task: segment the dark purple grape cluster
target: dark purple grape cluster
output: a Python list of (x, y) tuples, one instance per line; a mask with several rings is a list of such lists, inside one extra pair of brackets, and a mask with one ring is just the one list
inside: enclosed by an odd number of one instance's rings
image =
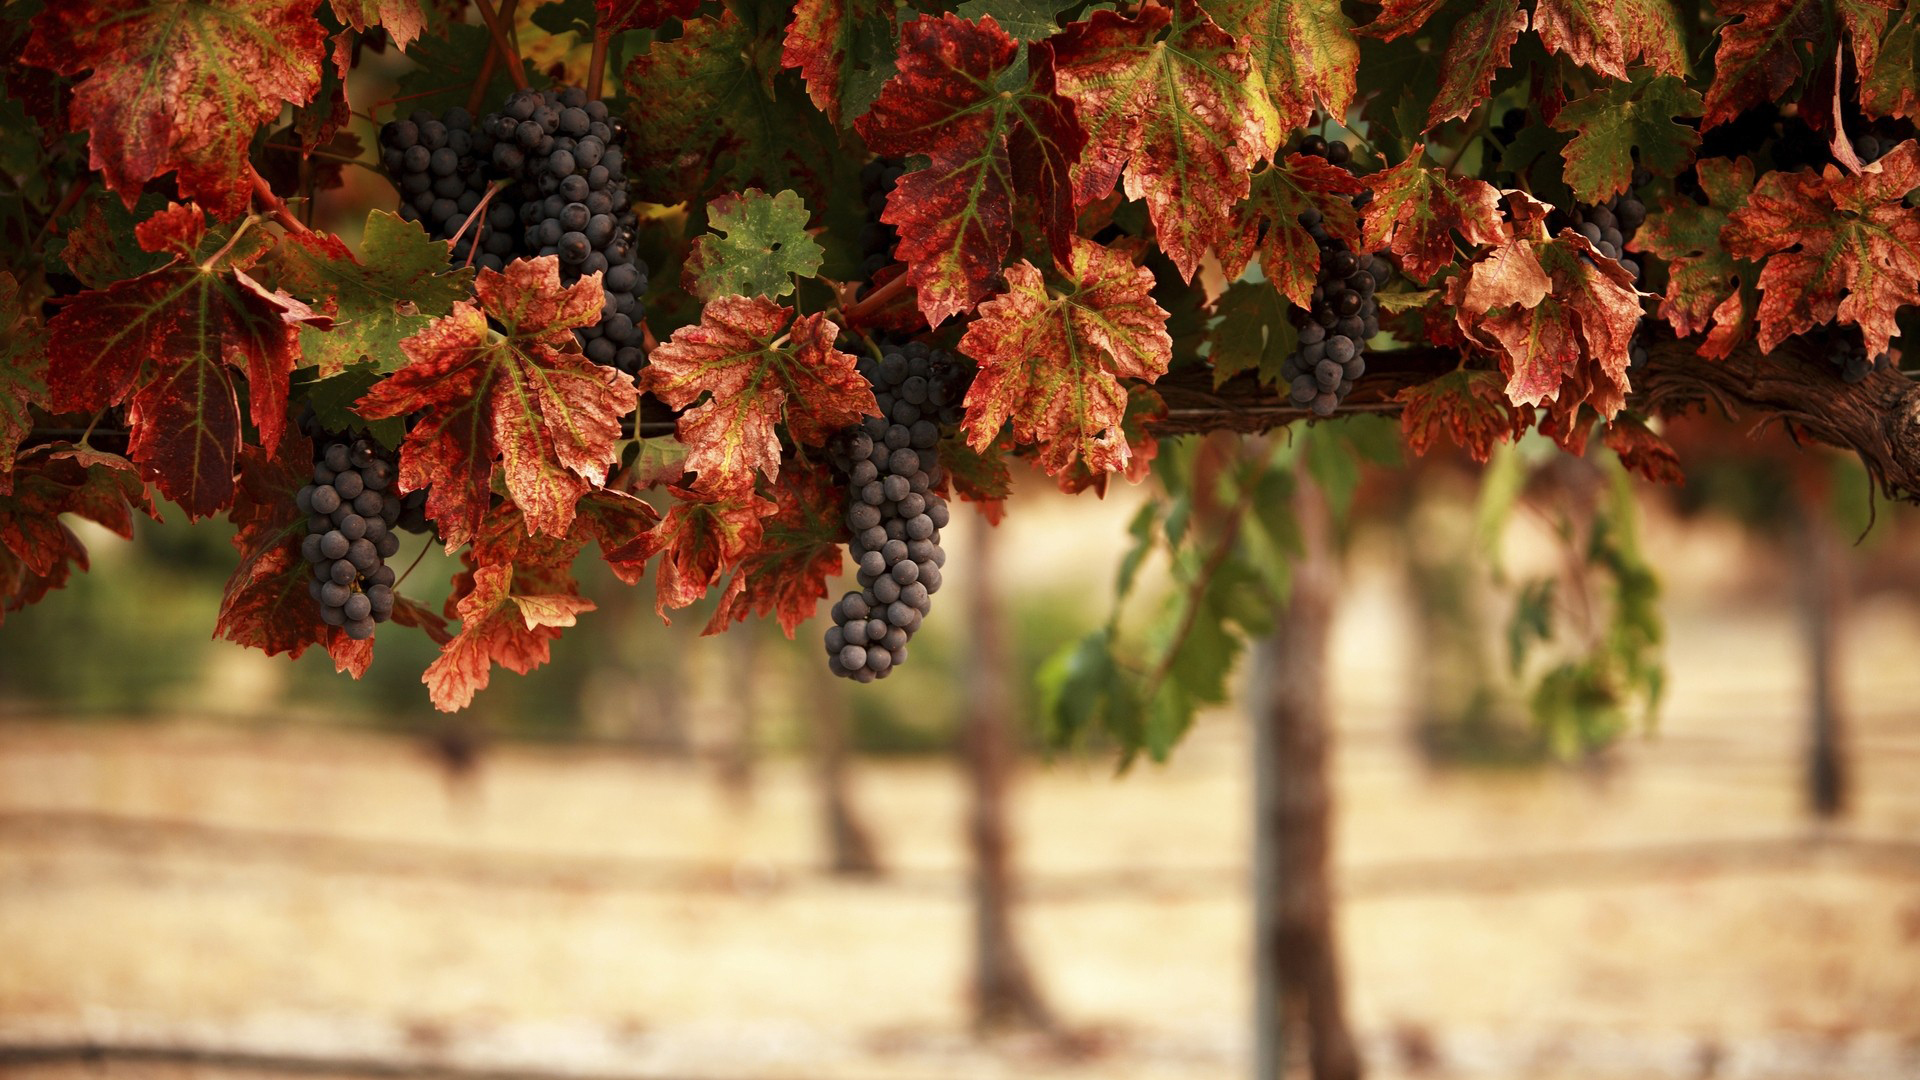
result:
[(974, 374), (971, 363), (920, 343), (887, 346), (882, 358), (863, 358), (859, 368), (872, 384), (880, 411), (837, 440), (833, 453), (847, 480), (850, 496), (846, 518), (861, 591), (847, 593), (830, 609), (833, 622), (823, 639), (833, 674), (866, 683), (884, 677), (906, 660), (908, 642), (930, 610), (930, 596), (939, 590), (946, 557), (939, 535), (950, 519), (947, 503), (934, 491), (943, 479), (936, 455), (942, 434), (960, 421), (962, 400)]
[(392, 530), (403, 514), (403, 501), (392, 489), (397, 470), (390, 454), (369, 438), (335, 439), (325, 442), (314, 465), (312, 481), (296, 494), (296, 505), (308, 518), (308, 533), (301, 545), (302, 554), (313, 570), (308, 589), (326, 625), (344, 628), (352, 640), (372, 638), (376, 624), (388, 620), (393, 611), (395, 574), (385, 561), (397, 552), (400, 540)]
[(643, 364), (641, 320), (644, 312), (641, 297), (647, 283), (646, 269), (635, 253), (636, 225), (624, 170), (621, 126), (603, 102), (592, 100), (578, 87), (542, 91), (522, 90), (509, 98), (501, 111), (484, 117), (480, 127), (494, 138), (491, 165), (495, 173), (509, 182), (507, 206), (521, 228), (520, 251), (527, 256), (559, 256), (563, 283), (571, 283), (584, 274), (602, 272), (606, 301), (600, 322), (578, 331), (588, 358), (631, 374)]
[(1896, 370), (1898, 366), (1897, 354), (1893, 351), (1883, 352), (1870, 359), (1863, 339), (1857, 330), (1843, 331), (1829, 326), (1826, 335), (1825, 355), (1838, 371), (1845, 382), (1852, 384), (1861, 382), (1874, 372)]
[(887, 199), (906, 170), (903, 162), (893, 159), (876, 158), (861, 168), (860, 181), (866, 216), (859, 239), (862, 256), (862, 281), (871, 281), (875, 274), (894, 263), (899, 236), (895, 227), (881, 220)]
[[(1292, 401), (1323, 417), (1331, 415), (1365, 371), (1365, 342), (1379, 332), (1376, 290), (1387, 283), (1394, 269), (1383, 256), (1355, 253), (1326, 229), (1320, 212), (1309, 208), (1298, 219), (1320, 246), (1320, 270), (1308, 310), (1294, 309), (1290, 316), (1297, 329), (1298, 348), (1283, 365), (1282, 377), (1287, 380)], [(1303, 139), (1298, 152), (1323, 157), (1333, 164), (1347, 166), (1352, 160), (1350, 146), (1313, 135)]]
[[(439, 117), (418, 109), (409, 118), (384, 124), (379, 134), (384, 170), (402, 194), (401, 217), (421, 223), (431, 237), (452, 240), (482, 199), (491, 183), (485, 165), (492, 152), (492, 136), (473, 128), (471, 115), (457, 106)], [(476, 241), (482, 246), (472, 262), (498, 271), (515, 249), (511, 236), (487, 230), (483, 220), (479, 229), (468, 229), (452, 251), (453, 262), (465, 265)]]

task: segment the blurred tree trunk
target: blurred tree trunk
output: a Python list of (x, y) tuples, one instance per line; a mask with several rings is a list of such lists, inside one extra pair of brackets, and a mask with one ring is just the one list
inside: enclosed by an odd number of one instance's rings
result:
[(875, 876), (882, 870), (871, 834), (854, 810), (849, 788), (848, 715), (847, 694), (821, 658), (809, 654), (803, 659), (813, 681), (815, 707), (810, 712), (814, 765), (828, 849), (830, 873), (847, 876)]
[(1014, 880), (1007, 800), (1014, 759), (1011, 731), (1014, 705), (999, 587), (995, 575), (995, 529), (977, 519), (973, 532), (973, 572), (963, 584), (971, 604), (972, 657), (963, 674), (966, 699), (962, 745), (970, 797), (967, 830), (973, 869), (974, 955), (972, 997), (976, 1030), (1019, 1028), (1044, 1029), (1052, 1027), (1052, 1017), (1031, 974), (1015, 929), (1013, 916)]
[(1803, 498), (1794, 533), (1790, 562), (1795, 569), (1803, 646), (1806, 651), (1810, 692), (1807, 773), (1809, 807), (1818, 818), (1829, 819), (1843, 815), (1849, 800), (1849, 772), (1844, 745), (1844, 725), (1839, 690), (1839, 638), (1848, 595), (1847, 568), (1836, 543), (1823, 494)]
[(1256, 711), (1256, 899), (1256, 1080), (1278, 1080), (1285, 1070), (1285, 1030), (1290, 1019), (1303, 1021), (1313, 1080), (1356, 1080), (1363, 1069), (1347, 1024), (1333, 923), (1330, 859), (1332, 793), (1328, 770), (1330, 731), (1326, 692), (1330, 631), (1339, 578), (1331, 516), (1323, 495), (1303, 468), (1297, 474), (1295, 509), (1305, 550), (1293, 568), (1291, 594), (1278, 616), (1275, 632), (1257, 646), (1263, 692), (1250, 703)]
[(731, 801), (744, 806), (752, 801), (756, 751), (757, 717), (757, 689), (760, 682), (758, 624), (750, 620), (735, 626), (725, 637), (733, 654), (727, 661), (728, 668), (734, 673), (729, 683), (732, 707), (727, 712), (729, 722), (719, 753), (719, 778), (723, 789)]

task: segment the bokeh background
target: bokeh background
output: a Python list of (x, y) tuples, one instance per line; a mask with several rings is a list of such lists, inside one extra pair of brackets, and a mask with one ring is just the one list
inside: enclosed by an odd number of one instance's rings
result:
[[(1205, 716), (1169, 761), (1118, 771), (1110, 747), (1040, 752), (1033, 677), (1048, 655), (1104, 619), (1127, 522), (1152, 485), (1071, 499), (1022, 476), (984, 577), (978, 515), (956, 515), (946, 589), (900, 676), (863, 688), (827, 677), (815, 619), (791, 643), (767, 625), (701, 638), (699, 607), (662, 626), (648, 588), (587, 581), (600, 606), (557, 644), (552, 665), (524, 679), (501, 672), (469, 713), (437, 716), (417, 681), (433, 647), (413, 632), (384, 627), (373, 671), (354, 684), (315, 654), (291, 664), (208, 639), (232, 551), (222, 524), (143, 523), (133, 544), (91, 531), (92, 571), (0, 626), (0, 1073), (10, 1077), (551, 1077), (652, 1078), (1245, 1077), (1252, 1057), (1251, 726), (1243, 696)], [(1573, 749), (1533, 725), (1501, 651), (1513, 593), (1472, 541), (1480, 472), (1442, 457), (1368, 477), (1343, 540), (1330, 679), (1336, 924), (1350, 1022), (1374, 1077), (1920, 1077), (1920, 535), (1914, 514), (1881, 504), (1871, 532), (1864, 479), (1843, 460), (1748, 442), (1743, 427), (1672, 432), (1691, 452), (1685, 489), (1638, 489), (1645, 551), (1662, 578), (1668, 685), (1655, 721)], [(1005, 634), (1020, 755), (1009, 791), (1015, 930), (1052, 1027), (987, 1033), (974, 1026), (968, 799), (957, 733), (979, 676), (970, 661), (979, 634)], [(1498, 542), (1508, 565), (1554, 549), (1550, 528), (1523, 509)], [(1814, 717), (1832, 719), (1829, 812), (1813, 794)], [(433, 551), (402, 588), (435, 603), (452, 569)], [(1002, 626), (975, 625), (970, 595), (996, 595)]]

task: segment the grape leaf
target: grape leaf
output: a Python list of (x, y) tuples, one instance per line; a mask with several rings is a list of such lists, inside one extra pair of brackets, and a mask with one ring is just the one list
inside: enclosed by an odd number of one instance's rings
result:
[(1613, 0), (1624, 39), (1623, 63), (1642, 63), (1660, 74), (1685, 77), (1689, 72), (1686, 32), (1681, 17), (1672, 0)]
[[(511, 562), (479, 564), (470, 575), (471, 587), (452, 604), (462, 627), (421, 676), (434, 706), (441, 711), (456, 711), (470, 704), (475, 694), (488, 685), (494, 663), (524, 675), (549, 660), (551, 641), (559, 637), (562, 628), (576, 624), (578, 614), (596, 609), (596, 605), (578, 594), (564, 562), (536, 561), (523, 552)], [(549, 540), (545, 546), (572, 546)]]
[(1448, 120), (1469, 116), (1489, 95), (1489, 88), (1497, 73), (1508, 66), (1511, 49), (1527, 25), (1527, 18), (1516, 0), (1492, 0), (1477, 5), (1455, 27), (1442, 62), (1440, 89), (1429, 105), (1425, 128), (1430, 129)]
[(341, 23), (360, 33), (377, 24), (383, 28), (396, 47), (403, 51), (420, 36), (427, 24), (427, 17), (420, 0), (330, 0), (332, 10)]
[(1731, 20), (1720, 28), (1720, 43), (1715, 55), (1715, 75), (1706, 95), (1701, 131), (1731, 120), (1750, 106), (1784, 98), (1802, 74), (1801, 47), (1820, 43), (1826, 32), (1826, 5), (1818, 0), (1716, 0), (1716, 9)]
[(1603, 444), (1614, 452), (1628, 470), (1653, 483), (1680, 485), (1686, 481), (1677, 455), (1669, 443), (1653, 431), (1638, 417), (1623, 413), (1605, 428), (1602, 438)]
[(1050, 289), (1039, 271), (1024, 260), (1007, 269), (1008, 291), (984, 304), (959, 345), (962, 351), (979, 362), (979, 371), (965, 399), (967, 441), (977, 450), (986, 449), (1010, 420), (1017, 441), (1040, 444), (1036, 465), (1056, 476), (1082, 460), (1093, 473), (1125, 469), (1132, 454), (1120, 425), (1128, 400), (1120, 378), (1158, 379), (1171, 359), (1171, 338), (1165, 328), (1168, 314), (1152, 300), (1153, 274), (1121, 253), (1089, 241), (1077, 241), (1072, 250), (1069, 281), (1063, 289)]
[(931, 326), (968, 311), (992, 291), (1014, 237), (1014, 192), (1039, 211), (1040, 222), (1056, 252), (1067, 250), (1075, 223), (1068, 174), (1084, 140), (1070, 110), (1054, 92), (1052, 53), (1042, 45), (1031, 50), (1024, 73), (1019, 64), (1020, 47), (990, 19), (976, 25), (951, 14), (917, 19), (903, 27), (899, 70), (855, 127), (875, 152), (896, 157), (926, 155), (929, 165), (900, 176), (881, 219), (899, 230), (896, 257), (907, 264), (920, 310)]
[(136, 277), (159, 268), (168, 261), (166, 255), (142, 250), (134, 235), (135, 224), (147, 219), (168, 206), (168, 201), (160, 195), (149, 193), (142, 196), (130, 211), (117, 196), (108, 193), (85, 200), (78, 220), (69, 230), (61, 257), (72, 274), (90, 289), (104, 289), (121, 280)]
[(21, 302), (18, 285), (10, 273), (0, 271), (0, 496), (12, 491), (16, 450), (32, 430), (31, 407), (49, 405), (46, 383), (48, 363), (46, 334), (38, 319), (29, 317)]
[(1548, 51), (1563, 54), (1576, 63), (1614, 79), (1625, 79), (1627, 74), (1625, 50), (1627, 39), (1617, 10), (1611, 0), (1536, 0), (1532, 24)]
[(1300, 308), (1309, 307), (1320, 269), (1321, 249), (1311, 233), (1298, 220), (1306, 210), (1318, 213), (1329, 234), (1356, 249), (1361, 243), (1358, 213), (1351, 198), (1365, 188), (1364, 183), (1352, 173), (1317, 156), (1292, 153), (1253, 177), (1249, 199), (1239, 207), (1235, 231), (1219, 252), (1224, 274), (1230, 279), (1239, 277), (1254, 253), (1256, 240), (1262, 271), (1274, 287)]
[(810, 214), (798, 194), (790, 190), (771, 196), (753, 188), (721, 196), (708, 204), (709, 227), (722, 236), (704, 235), (697, 239), (682, 272), (688, 288), (706, 302), (725, 295), (783, 297), (794, 290), (794, 277), (809, 278), (818, 273), (824, 254), (818, 242), (806, 232)]
[(1315, 108), (1341, 118), (1353, 99), (1360, 54), (1352, 23), (1343, 12), (1339, 0), (1207, 0), (1206, 9), (1220, 27), (1244, 44), (1251, 57), (1250, 78), (1256, 93), (1263, 93), (1278, 131), (1305, 126)]
[(897, 35), (893, 6), (876, 0), (798, 0), (785, 35), (781, 57), (783, 67), (799, 69), (813, 103), (836, 125), (863, 114), (873, 97), (860, 89), (883, 81), (893, 70), (893, 52)]
[(990, 525), (998, 525), (1005, 515), (1007, 499), (1011, 491), (1011, 472), (1008, 463), (1009, 449), (1004, 438), (979, 451), (968, 444), (963, 431), (955, 430), (942, 438), (937, 451), (941, 468), (953, 491), (960, 499), (978, 504), (980, 512)]
[(425, 507), (450, 551), (474, 537), (487, 513), (496, 473), (532, 530), (563, 536), (572, 524), (579, 497), (604, 483), (608, 468), (616, 462), (621, 417), (635, 409), (638, 396), (630, 379), (581, 356), (572, 328), (597, 322), (604, 302), (599, 274), (587, 274), (573, 286), (561, 286), (557, 256), (510, 262), (503, 273), (483, 268), (474, 284), (478, 303), (456, 302), (449, 314), (400, 344), (410, 362), (372, 388), (358, 405), (368, 420), (420, 413), (402, 445), (398, 484), (407, 491), (431, 488)]
[(751, 488), (756, 470), (770, 481), (778, 480), (781, 452), (776, 428), (783, 420), (796, 442), (819, 446), (831, 434), (879, 411), (869, 384), (856, 370), (856, 358), (833, 348), (840, 328), (819, 313), (794, 319), (792, 309), (767, 299), (729, 296), (705, 305), (701, 323), (680, 328), (654, 351), (641, 377), (641, 389), (684, 411), (677, 421), (678, 439), (689, 448), (685, 468), (697, 474), (696, 489), (716, 495)]
[(71, 76), (92, 72), (75, 87), (70, 115), (73, 129), (90, 131), (91, 166), (130, 207), (149, 179), (177, 169), (179, 192), (230, 218), (245, 211), (252, 195), (246, 149), (257, 128), (278, 116), (284, 104), (303, 105), (319, 89), (327, 39), (310, 0), (104, 0), (98, 3), (55, 3), (38, 14), (21, 60)]
[(638, 29), (653, 29), (671, 19), (684, 19), (692, 15), (700, 6), (700, 0), (593, 0), (598, 20), (598, 29), (612, 35)]
[(1388, 250), (1401, 258), (1402, 269), (1418, 282), (1427, 282), (1455, 259), (1453, 231), (1475, 245), (1497, 244), (1506, 237), (1501, 226), (1498, 191), (1485, 182), (1470, 176), (1449, 176), (1445, 170), (1420, 167), (1424, 145), (1416, 145), (1402, 163), (1366, 179), (1375, 196), (1363, 212), (1363, 249), (1373, 251)]
[[(489, 54), (495, 53), (490, 34), (484, 26), (455, 21), (441, 25), (435, 33), (416, 40), (407, 57), (418, 66), (398, 77), (395, 95), (405, 102), (405, 109), (441, 113), (455, 106), (464, 107), (473, 82)], [(485, 102), (502, 102), (516, 88), (505, 65), (497, 64), (482, 97)], [(544, 86), (548, 83), (529, 60), (521, 63), (532, 87)]]
[[(56, 411), (92, 411), (129, 401), (130, 458), (193, 518), (210, 515), (226, 505), (234, 493), (234, 469), (243, 434), (233, 369), (246, 371), (251, 416), (263, 447), (272, 449), (284, 428), (289, 376), (298, 357), (297, 334), (302, 325), (326, 325), (328, 320), (285, 294), (266, 290), (242, 270), (259, 257), (259, 246), (236, 246), (216, 264), (197, 264), (182, 256), (158, 270), (78, 297), (49, 323), (51, 345), (48, 384)], [(195, 206), (174, 206), (136, 227), (143, 248), (185, 256), (206, 240), (203, 216)]]
[(225, 587), (214, 631), (215, 635), (273, 656), (283, 653), (295, 659), (316, 643), (327, 649), (339, 670), (360, 678), (372, 658), (371, 642), (355, 642), (342, 629), (324, 624), (309, 589), (312, 567), (301, 554), (300, 545), (307, 533), (307, 517), (296, 508), (295, 494), (312, 479), (312, 443), (307, 437), (296, 433), (282, 440), (273, 454), (248, 445), (238, 461), (239, 483), (229, 518), (238, 528), (232, 542), (242, 557)]
[(133, 512), (154, 513), (143, 486), (130, 467), (115, 468), (107, 464), (89, 464), (75, 458), (37, 448), (16, 462), (11, 493), (0, 493), (0, 615), (29, 606), (66, 583), (75, 567), (86, 570), (89, 554), (77, 535), (59, 517), (68, 512), (98, 523), (124, 538), (132, 539)]
[(1358, 29), (1356, 33), (1386, 41), (1391, 41), (1404, 35), (1416, 33), (1425, 26), (1435, 13), (1447, 6), (1449, 0), (1385, 0), (1380, 11), (1373, 20)]
[(1215, 302), (1214, 313), (1221, 318), (1208, 336), (1215, 388), (1244, 371), (1255, 370), (1261, 383), (1272, 386), (1279, 378), (1283, 366), (1297, 346), (1297, 333), (1288, 316), (1290, 309), (1278, 292), (1260, 282), (1234, 281)]
[(444, 316), (471, 293), (473, 274), (469, 268), (448, 270), (449, 242), (430, 239), (418, 223), (405, 222), (397, 214), (376, 210), (368, 214), (362, 240), (363, 258), (356, 258), (341, 240), (326, 233), (291, 234), (269, 254), (262, 268), (271, 283), (333, 316), (332, 330), (303, 329), (301, 337), (302, 367), (314, 367), (321, 378), (328, 378), (366, 359), (383, 375), (399, 368), (406, 361), (399, 342), (425, 328), (433, 317)]
[(1425, 456), (1443, 434), (1479, 464), (1487, 463), (1495, 445), (1513, 440), (1528, 428), (1533, 410), (1510, 403), (1498, 372), (1461, 369), (1430, 381), (1401, 389), (1393, 399), (1402, 405), (1401, 424), (1403, 439), (1416, 455)]
[(1871, 66), (1863, 64), (1868, 73), (1861, 81), (1859, 93), (1861, 107), (1871, 116), (1920, 118), (1920, 5), (1909, 4), (1881, 43)]
[(1899, 331), (1895, 319), (1900, 306), (1920, 303), (1920, 216), (1902, 200), (1920, 185), (1920, 144), (1908, 139), (1858, 176), (1850, 176), (1829, 165), (1822, 172), (1769, 173), (1762, 177), (1744, 206), (1731, 212), (1721, 239), (1730, 255), (1764, 262), (1759, 278), (1758, 339), (1762, 351), (1770, 351), (1788, 337), (1833, 319), (1860, 326), (1870, 356), (1885, 352)]
[(1044, 40), (1059, 32), (1056, 16), (1061, 11), (1075, 6), (1068, 0), (966, 0), (956, 8), (956, 13), (963, 18), (975, 21), (990, 17), (1017, 42), (1034, 42)]
[(630, 551), (623, 551), (622, 556), (641, 562), (658, 553), (663, 556), (656, 572), (656, 613), (668, 623), (667, 609), (683, 608), (699, 601), (727, 568), (736, 564), (758, 545), (764, 528), (764, 518), (778, 510), (777, 505), (744, 488), (717, 497), (676, 485), (668, 488), (677, 500), (659, 524), (637, 540)]
[(1629, 344), (1642, 313), (1631, 275), (1614, 260), (1597, 257), (1587, 239), (1569, 229), (1552, 239), (1522, 233), (1474, 263), (1465, 275), (1449, 283), (1450, 297), (1456, 302), (1458, 327), (1469, 338), (1496, 354), (1507, 377), (1506, 395), (1516, 405), (1554, 404), (1556, 413), (1571, 417), (1583, 403), (1609, 419), (1625, 404)]
[(843, 565), (842, 544), (847, 532), (841, 525), (847, 490), (826, 464), (794, 462), (785, 466), (785, 480), (773, 490), (776, 509), (761, 519), (762, 531), (752, 548), (741, 557), (721, 592), (718, 605), (703, 633), (714, 635), (751, 615), (775, 615), (789, 640), (799, 625), (813, 615), (820, 600), (829, 596), (827, 581), (840, 575)]
[(1730, 254), (1720, 239), (1732, 212), (1744, 207), (1754, 184), (1754, 168), (1748, 160), (1704, 159), (1696, 167), (1699, 184), (1709, 201), (1704, 207), (1690, 198), (1663, 197), (1659, 208), (1651, 213), (1628, 246), (1631, 251), (1655, 254), (1668, 262), (1668, 285), (1657, 311), (1682, 339), (1712, 328), (1698, 349), (1700, 356), (1723, 359), (1752, 330), (1741, 284), (1751, 287), (1757, 279), (1757, 267)]
[(1105, 196), (1124, 175), (1126, 196), (1146, 201), (1159, 245), (1189, 282), (1207, 250), (1226, 244), (1235, 227), (1234, 205), (1249, 194), (1251, 164), (1272, 152), (1278, 140), (1277, 123), (1245, 51), (1190, 0), (1178, 0), (1177, 12), (1151, 2), (1132, 18), (1101, 9), (1054, 39), (1060, 90), (1074, 105), (1088, 143), (1073, 171), (1076, 204), (1082, 206)]
[(1675, 76), (1643, 76), (1631, 83), (1614, 83), (1565, 105), (1552, 122), (1554, 129), (1575, 134), (1564, 150), (1566, 181), (1579, 199), (1592, 204), (1629, 190), (1635, 162), (1659, 175), (1674, 175), (1687, 164), (1701, 140), (1694, 128), (1671, 122), (1674, 116), (1698, 116), (1704, 99)]

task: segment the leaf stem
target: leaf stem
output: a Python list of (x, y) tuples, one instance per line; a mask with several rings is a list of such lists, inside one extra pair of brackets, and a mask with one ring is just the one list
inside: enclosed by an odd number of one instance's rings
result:
[(850, 325), (871, 315), (889, 303), (901, 293), (910, 287), (909, 275), (903, 272), (870, 293), (851, 307), (843, 309), (842, 314)]
[(232, 250), (242, 236), (255, 224), (262, 219), (257, 215), (249, 214), (238, 226), (225, 244), (200, 264), (200, 268), (204, 271), (210, 272), (217, 263)]
[(604, 86), (605, 69), (610, 43), (610, 34), (604, 27), (596, 26), (586, 83), (586, 89), (590, 100), (600, 100)]
[[(485, 211), (493, 197), (506, 186), (507, 181), (501, 180), (490, 185), (486, 193), (469, 214), (452, 238), (448, 241), (450, 248), (456, 245), (467, 231)], [(480, 231), (476, 229), (474, 238), (469, 247), (469, 253), (464, 264), (470, 267), (479, 246)]]
[(431, 532), (429, 532), (421, 549), (407, 569), (396, 579), (391, 588), (396, 591), (423, 559), (427, 551), (433, 546), (434, 538)]
[(487, 90), (496, 71), (499, 60), (498, 52), (490, 49), (483, 58), (479, 74), (469, 94), (466, 104), (468, 113), (477, 116), (484, 105)]
[(302, 235), (309, 235), (314, 231), (288, 210), (284, 202), (273, 191), (265, 179), (249, 164), (247, 168), (256, 199), (262, 204), (277, 223), (290, 232)]
[(475, 0), (477, 6), (510, 77), (517, 89), (524, 91), (530, 88), (523, 65), (508, 39), (500, 17), (491, 0)]
[(1490, 115), (1490, 106), (1484, 103), (1475, 112), (1482, 122), (1475, 125), (1467, 131), (1460, 143), (1453, 147), (1446, 161), (1440, 164), (1443, 171), (1450, 174), (1468, 149), (1474, 142), (1484, 137), (1483, 130)]

